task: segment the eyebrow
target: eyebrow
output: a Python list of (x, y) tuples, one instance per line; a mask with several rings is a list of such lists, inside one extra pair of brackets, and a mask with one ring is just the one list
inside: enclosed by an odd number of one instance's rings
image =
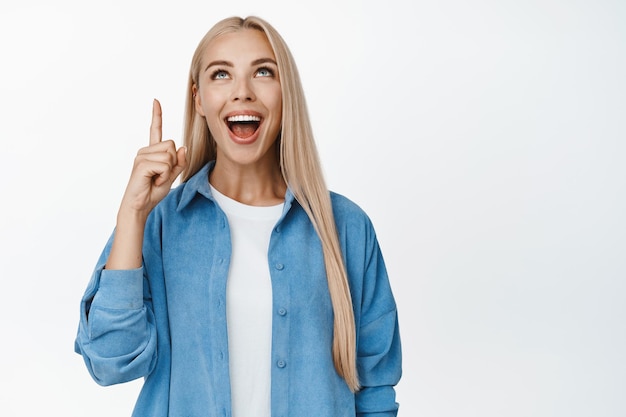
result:
[[(208, 69), (214, 66), (219, 66), (234, 67), (234, 64), (232, 62), (224, 60), (215, 60), (217, 61), (213, 61), (207, 65), (204, 71), (206, 72)], [(266, 63), (271, 63), (277, 66), (277, 63), (274, 59), (270, 58), (260, 58), (251, 62), (251, 66), (254, 66)]]

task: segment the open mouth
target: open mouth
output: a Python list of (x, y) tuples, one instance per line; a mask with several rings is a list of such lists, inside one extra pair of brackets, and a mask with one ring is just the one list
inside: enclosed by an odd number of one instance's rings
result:
[(248, 138), (252, 136), (257, 131), (259, 127), (262, 119), (258, 116), (250, 115), (234, 115), (236, 116), (231, 116), (226, 119), (226, 122), (230, 131), (238, 137), (243, 138)]

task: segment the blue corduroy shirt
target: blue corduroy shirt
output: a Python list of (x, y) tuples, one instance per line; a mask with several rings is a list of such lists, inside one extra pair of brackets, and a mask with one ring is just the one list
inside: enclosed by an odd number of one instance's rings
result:
[[(175, 188), (152, 211), (146, 223), (142, 267), (134, 270), (104, 270), (112, 237), (103, 251), (82, 300), (75, 350), (82, 355), (91, 375), (98, 384), (108, 385), (145, 378), (133, 415), (137, 417), (231, 417), (231, 406), (225, 297), (231, 250), (229, 227), (226, 216), (211, 195), (207, 177), (214, 163), (209, 163), (188, 181)], [(362, 390), (353, 394), (335, 370), (332, 357), (333, 315), (320, 241), (307, 215), (288, 189), (282, 215), (272, 232), (268, 253), (273, 295), (272, 337), (271, 412), (273, 417), (389, 417), (398, 415), (394, 387), (401, 377), (401, 349), (396, 306), (374, 229), (367, 215), (353, 202), (335, 193), (331, 194), (334, 214), (348, 274), (357, 330), (357, 364)]]

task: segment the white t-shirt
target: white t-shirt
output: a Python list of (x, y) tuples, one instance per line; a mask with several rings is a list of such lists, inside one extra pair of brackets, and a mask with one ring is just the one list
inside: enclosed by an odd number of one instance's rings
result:
[(226, 301), (232, 407), (232, 417), (270, 417), (271, 409), (271, 351), (272, 329), (272, 288), (267, 256), (271, 232), (283, 212), (283, 204), (266, 207), (245, 205), (225, 196), (211, 186), (213, 196), (228, 218), (231, 236), (232, 253), (227, 285)]

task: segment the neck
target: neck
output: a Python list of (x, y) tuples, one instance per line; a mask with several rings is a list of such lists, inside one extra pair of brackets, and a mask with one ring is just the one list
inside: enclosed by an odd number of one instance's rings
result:
[(209, 183), (221, 193), (241, 203), (254, 206), (269, 206), (279, 204), (283, 202), (287, 188), (282, 176), (278, 163), (261, 165), (246, 165), (232, 164), (218, 158), (212, 171), (209, 176)]

